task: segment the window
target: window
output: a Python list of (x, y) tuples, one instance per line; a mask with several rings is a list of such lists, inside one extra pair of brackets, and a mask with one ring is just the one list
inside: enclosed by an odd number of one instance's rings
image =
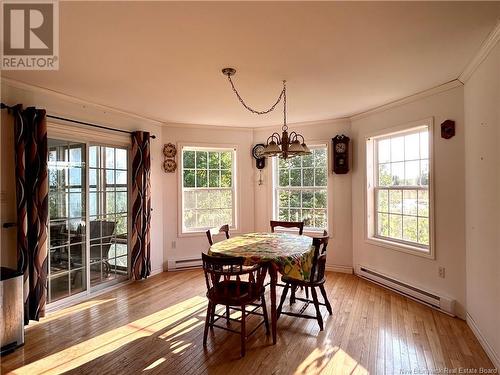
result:
[(328, 170), (327, 145), (310, 147), (312, 154), (304, 156), (298, 156), (287, 160), (281, 159), (275, 160), (274, 177), (274, 218), (281, 221), (304, 221), (306, 229), (313, 230), (322, 230), (327, 228), (328, 224), (328, 212), (327, 208), (328, 192), (327, 188)]
[(227, 224), (232, 228), (236, 228), (235, 211), (235, 162), (236, 150), (231, 148), (182, 147), (182, 233), (205, 231), (210, 228)]
[(373, 221), (372, 237), (406, 245), (421, 251), (430, 252), (430, 211), (429, 189), (430, 183), (429, 126), (420, 126), (406, 131), (372, 138), (368, 143), (368, 156), (373, 158), (373, 162), (368, 161), (372, 168), (372, 172), (367, 185), (374, 187), (368, 192), (374, 196), (367, 200), (372, 203)]

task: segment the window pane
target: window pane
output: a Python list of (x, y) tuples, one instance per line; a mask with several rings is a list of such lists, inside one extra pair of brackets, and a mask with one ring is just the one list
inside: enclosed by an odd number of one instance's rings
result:
[(196, 173), (196, 187), (208, 187), (207, 172), (206, 170), (197, 170)]
[(279, 215), (278, 219), (281, 221), (289, 221), (290, 219), (289, 214), (289, 210), (287, 209), (279, 209)]
[(390, 139), (379, 140), (377, 147), (378, 147), (378, 162), (381, 163), (385, 163), (390, 162), (390, 150), (391, 152), (390, 143)]
[(301, 170), (299, 169), (291, 169), (290, 172), (290, 186), (301, 186)]
[(429, 220), (426, 218), (418, 218), (418, 242), (425, 245), (429, 245)]
[(184, 176), (183, 181), (184, 187), (195, 187), (195, 171), (193, 170), (184, 170)]
[(327, 168), (327, 155), (326, 148), (323, 148), (319, 149), (315, 149), (314, 152), (314, 162), (316, 167)]
[(183, 220), (185, 228), (192, 228), (196, 226), (196, 217), (195, 210), (184, 210), (183, 216)]
[(317, 228), (326, 228), (327, 226), (327, 215), (326, 210), (320, 210), (316, 209), (315, 211), (314, 209), (314, 227)]
[(127, 183), (127, 171), (121, 171), (117, 170), (116, 173), (116, 184), (121, 185), (126, 185)]
[(400, 190), (390, 190), (389, 193), (389, 212), (392, 213), (402, 213), (402, 191)]
[(423, 186), (428, 186), (429, 182), (429, 165), (428, 160), (421, 160), (420, 165), (420, 179), (419, 184)]
[(404, 190), (403, 193), (403, 213), (406, 215), (412, 215), (416, 216), (417, 214), (417, 210), (418, 206), (417, 201), (417, 191), (415, 190)]
[(232, 157), (233, 153), (228, 151), (229, 152), (222, 152), (221, 155), (221, 168), (224, 169), (231, 169), (232, 167)]
[(315, 208), (326, 208), (327, 206), (327, 194), (326, 190), (322, 191), (316, 191), (314, 194), (315, 198), (314, 205)]
[(301, 221), (301, 210), (299, 209), (290, 209), (290, 221)]
[(232, 174), (231, 170), (223, 170), (221, 173), (221, 187), (232, 187)]
[(105, 156), (106, 160), (105, 167), (107, 168), (111, 168), (111, 169), (115, 168), (115, 150), (114, 148), (106, 147), (105, 150)]
[(196, 208), (199, 209), (209, 209), (211, 204), (211, 196), (209, 192), (210, 191), (202, 190), (196, 192)]
[(308, 227), (312, 227), (313, 225), (313, 210), (311, 209), (302, 209), (302, 219), (304, 222), (304, 226)]
[(285, 187), (289, 186), (289, 169), (279, 169), (279, 186)]
[(90, 146), (89, 149), (89, 163), (90, 167), (99, 167), (98, 148), (97, 146)]
[(416, 161), (411, 161), (405, 162), (405, 180), (404, 185), (410, 186), (414, 186), (418, 184), (419, 170), (420, 164), (418, 160)]
[(318, 169), (317, 167), (315, 170), (315, 181), (314, 185), (317, 186), (327, 186), (327, 172), (326, 168)]
[(195, 151), (183, 151), (183, 167), (186, 168), (195, 168)]
[(115, 175), (114, 170), (106, 170), (106, 184), (109, 185), (113, 185), (115, 182)]
[(219, 170), (210, 170), (209, 173), (209, 186), (212, 187), (219, 187), (220, 185), (220, 175)]
[(207, 169), (208, 165), (207, 163), (208, 153), (206, 152), (197, 151), (196, 154), (196, 168), (199, 169)]
[(388, 190), (378, 190), (378, 195), (377, 199), (378, 209), (379, 212), (389, 212), (388, 200), (389, 194)]
[(220, 153), (218, 152), (209, 152), (209, 168), (212, 169), (219, 169), (220, 167)]
[(288, 191), (279, 191), (279, 198), (278, 196), (279, 203), (279, 207), (288, 207), (289, 205), (289, 197), (290, 195)]
[(314, 203), (314, 193), (312, 192), (302, 192), (302, 207), (305, 208), (312, 208)]
[(311, 153), (313, 154), (303, 156), (302, 159), (302, 166), (305, 167), (313, 167), (314, 165), (314, 153)]
[(122, 213), (127, 212), (127, 192), (116, 192), (116, 212), (118, 213)]
[(392, 182), (392, 179), (390, 169), (390, 164), (380, 164), (379, 167), (378, 177), (379, 179), (379, 186), (390, 186)]
[(413, 242), (417, 242), (417, 219), (416, 217), (408, 216), (403, 216), (403, 239), (409, 241)]
[(378, 223), (377, 234), (381, 236), (388, 237), (389, 235), (389, 215), (385, 213), (379, 213), (378, 216)]
[(391, 160), (392, 162), (403, 161), (404, 159), (404, 137), (393, 137), (395, 138), (391, 138)]
[(117, 169), (126, 170), (127, 168), (127, 150), (125, 149), (121, 149), (117, 148), (116, 151), (116, 167)]
[(390, 214), (389, 217), (389, 236), (393, 238), (400, 239), (402, 238), (402, 216), (400, 215), (396, 215)]
[(301, 207), (301, 193), (295, 191), (290, 193), (290, 207)]
[(392, 185), (396, 186), (400, 186), (404, 184), (404, 162), (399, 162), (397, 163), (391, 163), (391, 165)]
[(314, 186), (314, 169), (312, 168), (305, 168), (307, 169), (303, 169), (303, 186)]
[(419, 159), (420, 150), (419, 135), (418, 133), (414, 133), (416, 134), (412, 134), (405, 136), (405, 160), (415, 160)]
[(429, 206), (428, 191), (426, 190), (422, 190), (418, 191), (418, 216), (428, 217), (429, 215)]

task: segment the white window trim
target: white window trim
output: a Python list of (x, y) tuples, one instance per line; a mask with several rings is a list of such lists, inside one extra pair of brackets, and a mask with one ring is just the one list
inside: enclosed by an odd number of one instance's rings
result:
[[(365, 157), (366, 175), (364, 179), (365, 221), (365, 242), (370, 244), (413, 255), (430, 259), (436, 259), (435, 242), (435, 229), (434, 224), (435, 220), (434, 187), (434, 151), (433, 147), (434, 139), (434, 119), (432, 117), (381, 130), (371, 133), (365, 137)], [(375, 176), (374, 165), (375, 156), (374, 143), (371, 138), (381, 138), (401, 133), (405, 133), (420, 126), (421, 127), (427, 126), (429, 130), (429, 185), (428, 189), (429, 199), (429, 246), (428, 250), (413, 244), (405, 243), (404, 240), (393, 240), (375, 237), (375, 197), (374, 190)]]
[(233, 225), (229, 227), (232, 233), (239, 233), (240, 225), (240, 188), (240, 173), (238, 173), (238, 166), (240, 163), (240, 154), (238, 145), (230, 144), (213, 143), (193, 142), (178, 142), (177, 147), (179, 158), (179, 166), (176, 171), (177, 177), (178, 194), (177, 205), (177, 213), (178, 229), (177, 236), (178, 238), (187, 237), (200, 237), (206, 235), (206, 229), (200, 229), (188, 231), (184, 231), (183, 220), (183, 207), (184, 203), (183, 198), (183, 166), (182, 153), (184, 148), (192, 148), (197, 150), (218, 151), (222, 149), (233, 150), (234, 156), (232, 173), (233, 179)]
[[(331, 148), (330, 146), (331, 142), (323, 140), (308, 141), (309, 147), (326, 147), (327, 153), (327, 187), (326, 185), (327, 193), (327, 229), (329, 237), (333, 239), (333, 222), (332, 205), (333, 207), (332, 199), (333, 195), (331, 192), (332, 184), (330, 180), (331, 176), (331, 164), (330, 160)], [(278, 177), (276, 171), (278, 161), (277, 157), (273, 157), (270, 164), (271, 164), (270, 172), (271, 176), (270, 193), (272, 203), (270, 208), (269, 217), (273, 220), (278, 220), (276, 208), (277, 206), (276, 186)], [(324, 233), (322, 228), (321, 230), (304, 227), (303, 235), (316, 235)], [(293, 233), (297, 230), (292, 229), (280, 228), (280, 231)]]

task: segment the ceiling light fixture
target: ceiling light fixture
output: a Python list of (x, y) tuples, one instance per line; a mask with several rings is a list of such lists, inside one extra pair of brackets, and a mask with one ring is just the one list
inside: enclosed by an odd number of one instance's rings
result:
[(277, 156), (281, 158), (286, 159), (291, 157), (311, 154), (311, 152), (306, 144), (302, 135), (294, 131), (289, 134), (288, 133), (286, 106), (286, 81), (283, 79), (283, 88), (274, 104), (269, 109), (261, 111), (256, 110), (248, 106), (241, 97), (234, 85), (231, 76), (235, 75), (236, 71), (234, 68), (225, 68), (221, 71), (228, 79), (234, 92), (241, 103), (246, 109), (255, 114), (262, 115), (267, 114), (274, 110), (277, 105), (283, 100), (283, 123), (281, 136), (276, 132), (268, 137), (265, 148), (263, 152), (264, 156), (270, 157)]

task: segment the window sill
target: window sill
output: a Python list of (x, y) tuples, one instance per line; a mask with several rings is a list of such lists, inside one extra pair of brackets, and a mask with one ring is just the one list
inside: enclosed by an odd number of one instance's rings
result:
[(435, 255), (431, 248), (427, 250), (414, 246), (404, 244), (390, 241), (374, 237), (369, 237), (364, 241), (370, 244), (375, 246), (382, 247), (401, 252), (429, 259), (435, 259)]
[[(178, 233), (177, 238), (194, 237), (205, 237), (206, 239), (206, 231), (211, 228), (206, 228), (208, 229), (194, 231), (180, 232)], [(236, 228), (229, 228), (229, 232), (230, 236), (235, 235), (241, 234), (241, 232)]]

